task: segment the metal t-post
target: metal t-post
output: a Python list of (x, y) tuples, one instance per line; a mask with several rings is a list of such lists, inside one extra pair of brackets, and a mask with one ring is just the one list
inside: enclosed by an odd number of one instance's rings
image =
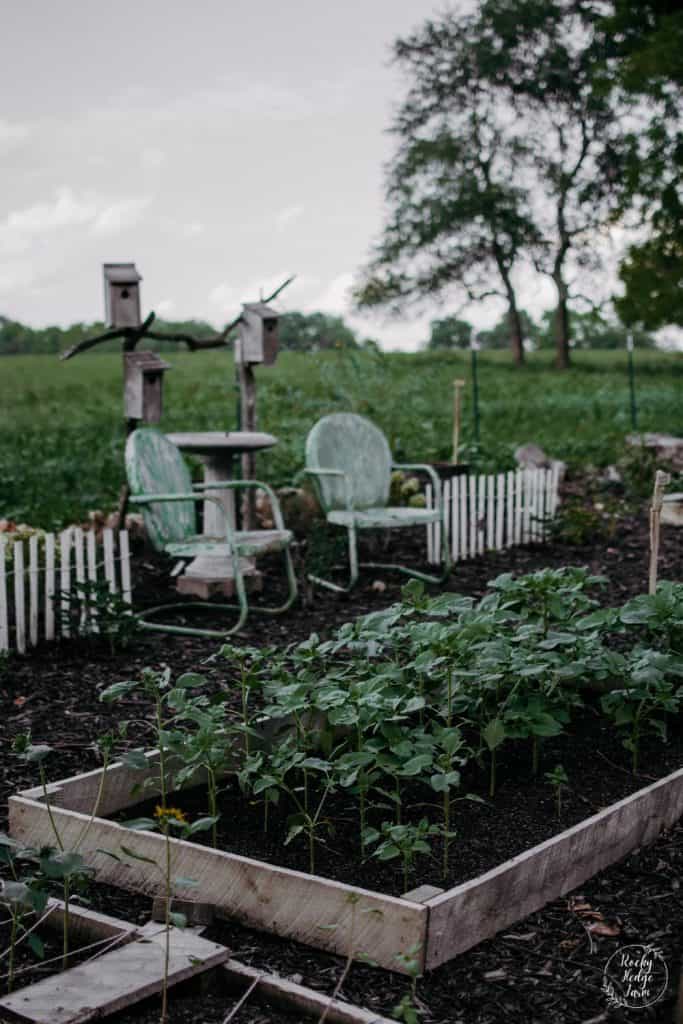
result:
[(477, 352), (479, 346), (477, 341), (473, 339), (471, 343), (471, 364), (472, 378), (473, 398), (474, 432), (475, 442), (478, 446), (480, 439), (480, 426), (479, 403), (478, 380)]
[(629, 377), (631, 426), (633, 430), (637, 431), (637, 409), (635, 387), (635, 373), (633, 352), (634, 350), (634, 342), (632, 333), (630, 331), (627, 337), (628, 369)]

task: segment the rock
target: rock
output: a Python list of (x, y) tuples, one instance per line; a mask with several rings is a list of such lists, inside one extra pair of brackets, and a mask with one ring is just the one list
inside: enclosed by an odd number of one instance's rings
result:
[[(315, 496), (309, 491), (303, 488), (285, 487), (275, 491), (280, 503), (285, 526), (299, 536), (307, 534), (316, 520), (322, 518), (322, 512)], [(256, 501), (255, 505), (257, 522), (262, 529), (274, 529), (274, 524), (271, 503), (265, 491), (258, 489), (256, 495)]]
[(683, 493), (664, 495), (661, 513), (661, 524), (683, 527)]
[(515, 460), (521, 469), (529, 469), (548, 468), (551, 464), (551, 460), (540, 446), (534, 443), (528, 443), (518, 447), (514, 453)]
[(557, 467), (559, 481), (562, 481), (566, 474), (567, 467), (566, 463), (560, 460), (555, 460), (548, 456), (540, 446), (532, 442), (519, 446), (514, 453), (514, 457), (520, 469), (536, 469)]
[(654, 452), (657, 459), (667, 463), (674, 469), (683, 471), (683, 438), (668, 434), (652, 432), (641, 434), (629, 434), (626, 439), (627, 443), (633, 447), (644, 447), (650, 449)]

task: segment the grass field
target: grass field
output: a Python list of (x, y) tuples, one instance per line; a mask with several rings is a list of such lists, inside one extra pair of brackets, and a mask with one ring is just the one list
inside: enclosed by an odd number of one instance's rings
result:
[[(82, 518), (90, 508), (113, 508), (124, 477), (121, 356), (90, 354), (62, 364), (53, 356), (2, 357), (0, 363), (0, 516), (51, 529)], [(351, 353), (342, 350), (308, 355), (283, 353), (274, 367), (257, 369), (259, 428), (277, 434), (281, 444), (259, 458), (258, 475), (279, 486), (288, 483), (302, 464), (305, 434), (320, 416), (335, 410), (352, 410), (367, 415), (386, 431), (396, 457), (404, 461), (443, 459), (450, 456), (453, 378), (466, 378), (463, 443), (473, 445), (470, 354), (393, 354)], [(514, 447), (533, 439), (551, 454), (573, 463), (604, 465), (620, 457), (624, 435), (631, 430), (626, 353), (575, 352), (573, 369), (563, 374), (553, 370), (551, 353), (534, 354), (522, 371), (514, 368), (507, 353), (479, 353), (481, 444), (478, 452), (469, 447), (465, 456), (482, 470), (511, 468)], [(236, 394), (231, 356), (215, 351), (195, 354), (175, 352), (168, 357), (174, 368), (166, 376), (164, 430), (236, 429)], [(639, 429), (683, 434), (683, 355), (647, 351), (635, 354)]]

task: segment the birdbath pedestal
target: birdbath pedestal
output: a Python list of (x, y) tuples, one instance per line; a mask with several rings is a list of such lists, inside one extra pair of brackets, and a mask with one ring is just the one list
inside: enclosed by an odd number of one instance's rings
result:
[[(203, 462), (205, 483), (213, 483), (232, 479), (233, 458), (245, 452), (254, 452), (272, 447), (277, 443), (277, 438), (267, 433), (245, 431), (223, 432), (173, 432), (165, 436), (183, 452), (197, 456)], [(225, 557), (202, 555), (194, 559), (177, 579), (176, 587), (179, 593), (206, 598), (216, 594), (231, 596), (235, 593), (232, 559)], [(225, 525), (221, 512), (214, 501), (205, 501), (203, 511), (203, 534), (214, 539), (225, 537)], [(246, 588), (251, 592), (261, 590), (262, 580), (253, 558), (241, 558), (241, 566)], [(220, 503), (231, 525), (235, 528), (235, 490), (212, 489), (210, 495)]]

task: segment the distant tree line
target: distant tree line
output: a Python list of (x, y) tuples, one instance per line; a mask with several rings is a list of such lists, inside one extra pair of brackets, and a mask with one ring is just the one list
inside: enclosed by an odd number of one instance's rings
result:
[[(428, 350), (448, 350), (468, 348), (474, 339), (481, 349), (510, 349), (511, 343), (509, 316), (503, 315), (492, 328), (478, 331), (466, 320), (453, 315), (431, 320), (430, 325), (430, 334), (424, 345)], [(656, 343), (654, 335), (642, 329), (631, 329), (595, 311), (584, 313), (573, 312), (571, 347), (578, 349), (616, 349), (625, 347), (628, 333), (632, 335), (635, 345), (639, 348), (654, 348)], [(526, 310), (520, 309), (518, 313), (522, 344), (527, 351), (542, 349), (553, 349), (555, 345), (554, 320), (555, 314), (553, 310), (546, 311), (537, 323)]]
[[(344, 322), (343, 318), (320, 312), (309, 313), (291, 312), (281, 315), (279, 322), (280, 347), (284, 350), (301, 351), (316, 351), (334, 348), (372, 347), (377, 344), (371, 339), (360, 340), (355, 331)], [(53, 326), (34, 328), (0, 315), (0, 355), (39, 354), (55, 355), (89, 337), (102, 333), (106, 328), (102, 322), (76, 323), (66, 327)], [(207, 338), (217, 334), (216, 328), (201, 320), (171, 321), (156, 319), (155, 331), (186, 334), (198, 338)], [(178, 344), (155, 339), (149, 343), (158, 351), (178, 351)], [(97, 351), (120, 351), (120, 341), (105, 342)]]

